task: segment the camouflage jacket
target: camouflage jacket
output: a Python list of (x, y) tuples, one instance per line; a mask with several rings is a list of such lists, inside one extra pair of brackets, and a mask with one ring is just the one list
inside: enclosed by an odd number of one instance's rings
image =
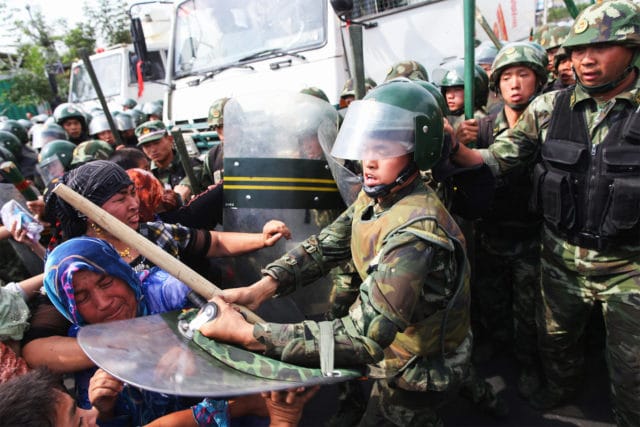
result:
[[(492, 170), (498, 176), (523, 167), (530, 167), (539, 161), (541, 147), (546, 139), (548, 128), (559, 90), (543, 94), (535, 98), (512, 129), (497, 136), (493, 145), (489, 149), (479, 150), (485, 162)], [(615, 118), (617, 112), (623, 109), (637, 109), (640, 104), (640, 79), (637, 78), (631, 88), (620, 93), (607, 102), (599, 103), (579, 86), (569, 90), (574, 90), (570, 103), (572, 109), (579, 104), (586, 103), (585, 119), (593, 147), (602, 142), (607, 134), (611, 123)], [(640, 253), (640, 245), (626, 246), (607, 251), (581, 250), (570, 244), (545, 226), (545, 245), (558, 258), (564, 260), (570, 253), (576, 271), (587, 265), (595, 269), (594, 274), (611, 274), (621, 262), (625, 263), (630, 259), (637, 258)]]
[[(334, 353), (336, 366), (369, 365), (371, 377), (393, 377), (401, 388), (412, 390), (444, 390), (466, 370), (469, 354), (469, 294), (467, 265), (462, 234), (433, 191), (425, 187), (418, 178), (413, 184), (376, 205), (362, 191), (356, 201), (337, 220), (267, 267), (265, 273), (277, 278), (280, 284), (279, 292), (288, 293), (319, 278), (340, 262), (352, 258), (362, 281), (359, 290), (359, 297), (347, 316), (332, 321), (335, 346)], [(267, 347), (266, 355), (297, 364), (317, 366), (319, 362), (319, 328), (316, 322), (307, 321), (297, 324), (256, 324), (253, 335)]]

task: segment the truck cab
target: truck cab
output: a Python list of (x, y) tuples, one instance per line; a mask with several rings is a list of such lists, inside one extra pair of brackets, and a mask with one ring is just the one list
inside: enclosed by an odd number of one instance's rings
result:
[[(166, 68), (168, 52), (168, 37), (170, 29), (170, 17), (171, 3), (159, 3), (146, 4), (138, 10), (134, 4), (130, 11), (140, 16), (147, 46), (146, 67), (139, 67), (139, 59), (133, 44), (121, 44), (101, 49), (89, 57), (102, 91), (110, 108), (119, 110), (121, 101), (130, 97), (140, 103), (162, 99), (165, 91)], [(72, 64), (69, 91), (69, 102), (81, 105), (86, 112), (95, 107), (100, 107), (99, 100), (83, 61), (79, 60)]]

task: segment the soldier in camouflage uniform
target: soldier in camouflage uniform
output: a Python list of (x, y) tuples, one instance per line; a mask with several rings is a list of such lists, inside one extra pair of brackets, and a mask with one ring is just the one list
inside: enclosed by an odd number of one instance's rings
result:
[[(457, 60), (445, 65), (446, 71), (438, 84), (448, 104), (448, 111), (447, 119), (455, 130), (464, 119), (464, 60)], [(481, 66), (476, 64), (474, 68), (474, 81), (473, 85), (474, 95), (473, 103), (474, 113), (474, 118), (478, 119), (486, 115), (485, 105), (487, 104), (489, 91), (489, 79), (487, 74)]]
[(202, 174), (203, 185), (211, 185), (220, 183), (223, 178), (223, 156), (224, 134), (224, 124), (223, 117), (224, 107), (231, 98), (225, 97), (216, 100), (210, 105), (208, 116), (208, 124), (210, 129), (216, 131), (218, 135), (220, 143), (209, 150), (205, 159), (203, 167), (203, 176)]
[(569, 52), (578, 81), (575, 88), (543, 94), (534, 100), (512, 129), (499, 136), (488, 150), (478, 152), (461, 146), (454, 160), (459, 164), (470, 165), (484, 161), (500, 176), (534, 163), (534, 201), (544, 216), (542, 256), (542, 301), (537, 316), (540, 350), (547, 381), (546, 387), (533, 394), (530, 402), (537, 408), (550, 408), (568, 400), (578, 388), (584, 365), (582, 340), (591, 311), (601, 304), (606, 327), (606, 350), (616, 422), (620, 425), (640, 425), (640, 419), (640, 319), (640, 186), (640, 130), (640, 85), (636, 60), (640, 44), (640, 6), (628, 0), (617, 0), (589, 6), (577, 18), (563, 47)]
[(556, 78), (554, 67), (554, 60), (556, 54), (569, 33), (570, 27), (565, 25), (551, 24), (545, 25), (534, 39), (547, 53), (547, 70), (549, 74), (548, 83), (548, 87), (544, 90), (553, 85)]
[[(363, 100), (352, 102), (332, 152), (336, 158), (363, 160), (363, 190), (357, 199), (337, 220), (267, 267), (261, 280), (249, 287), (229, 290), (224, 299), (255, 307), (274, 294), (286, 294), (323, 276), (333, 266), (352, 258), (362, 282), (349, 300), (339, 302), (342, 306), (351, 305), (348, 315), (326, 322), (305, 321), (298, 324), (248, 323), (223, 300), (215, 299), (220, 306), (220, 316), (202, 327), (203, 335), (236, 343), (278, 359), (302, 365), (319, 366), (321, 356), (335, 359), (336, 366), (368, 366), (368, 375), (376, 379), (361, 425), (443, 425), (435, 410), (446, 401), (466, 374), (470, 357), (471, 338), (469, 324), (469, 275), (462, 234), (435, 194), (422, 183), (418, 169), (429, 169), (435, 160), (428, 157), (429, 148), (442, 143), (442, 116), (436, 102), (425, 89), (405, 79), (385, 83), (372, 90)], [(360, 126), (365, 117), (369, 126)]]
[[(475, 339), (484, 338), (496, 348), (509, 348), (513, 343), (513, 350), (521, 368), (518, 384), (520, 394), (528, 397), (539, 385), (537, 346), (534, 302), (539, 294), (541, 217), (530, 212), (528, 204), (532, 189), (531, 170), (522, 170), (501, 178), (498, 182), (490, 212), (476, 223), (476, 264), (475, 279), (472, 284), (472, 324)], [(477, 120), (471, 119), (461, 123), (457, 133), (458, 141), (464, 144), (475, 140), (478, 148), (488, 148), (496, 137), (513, 127), (526, 108), (541, 91), (547, 80), (547, 58), (544, 52), (529, 42), (516, 42), (504, 46), (499, 52), (492, 66), (491, 87), (503, 100), (504, 106), (499, 112)]]
[[(189, 201), (191, 197), (195, 195), (192, 187), (180, 160), (179, 155), (175, 149), (172, 135), (168, 133), (166, 128), (162, 121), (157, 120), (155, 121), (148, 121), (137, 127), (135, 132), (138, 139), (138, 145), (151, 160), (151, 171), (165, 186), (179, 194), (185, 203)], [(193, 169), (196, 180), (201, 180), (202, 172), (202, 164), (198, 159), (189, 157), (189, 160)]]

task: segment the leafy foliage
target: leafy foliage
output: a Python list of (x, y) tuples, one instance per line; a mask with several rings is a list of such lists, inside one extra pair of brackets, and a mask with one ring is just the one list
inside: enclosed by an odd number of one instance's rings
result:
[(91, 52), (95, 51), (97, 37), (109, 44), (131, 43), (126, 0), (99, 0), (95, 6), (84, 5), (85, 20), (70, 29), (65, 20), (49, 22), (40, 10), (25, 6), (28, 18), (17, 19), (20, 9), (12, 9), (0, 0), (0, 23), (14, 39), (10, 44), (5, 40), (1, 41), (3, 51), (10, 50), (16, 53), (0, 54), (0, 69), (11, 77), (11, 86), (0, 95), (0, 100), (22, 106), (47, 102), (55, 104), (67, 98), (69, 75), (69, 70), (72, 62), (79, 59), (81, 49)]
[(85, 6), (85, 14), (90, 22), (94, 22), (100, 33), (104, 38), (108, 45), (112, 45), (124, 43), (125, 44), (131, 43), (131, 36), (129, 28), (129, 19), (127, 15), (127, 5), (125, 0), (99, 0), (97, 6), (93, 8)]

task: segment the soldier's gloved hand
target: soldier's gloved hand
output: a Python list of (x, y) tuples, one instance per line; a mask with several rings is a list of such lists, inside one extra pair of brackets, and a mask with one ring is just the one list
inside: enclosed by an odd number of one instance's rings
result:
[(478, 136), (479, 128), (478, 123), (476, 119), (470, 119), (462, 122), (459, 125), (456, 132), (456, 138), (458, 142), (467, 145), (476, 141)]

